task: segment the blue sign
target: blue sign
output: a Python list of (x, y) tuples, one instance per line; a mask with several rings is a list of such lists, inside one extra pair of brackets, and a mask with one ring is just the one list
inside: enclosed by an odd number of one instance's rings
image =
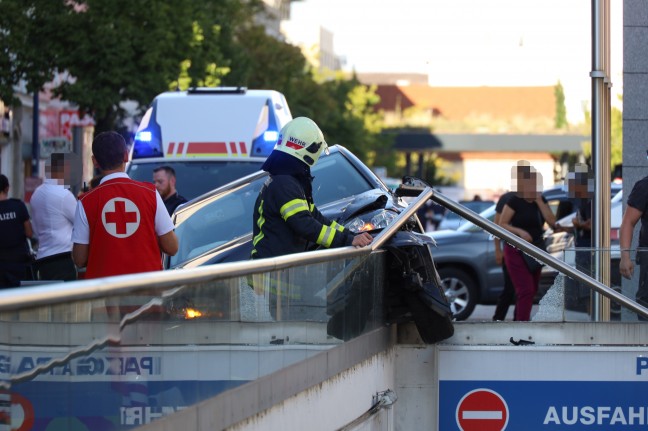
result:
[[(24, 412), (33, 415), (22, 420), (33, 424), (29, 429), (35, 431), (62, 430), (89, 431), (108, 431), (132, 429), (173, 413), (216, 395), (223, 391), (245, 383), (245, 381), (174, 381), (74, 382), (40, 382), (34, 381), (13, 385), (12, 394), (19, 394)], [(29, 403), (28, 409), (23, 403)], [(20, 423), (17, 429), (21, 430)]]
[(648, 382), (638, 381), (462, 381), (442, 380), (439, 384), (439, 430), (448, 431), (467, 431), (460, 427), (458, 419), (458, 406), (463, 397), (472, 391), (483, 389), (494, 391), (502, 397), (508, 406), (508, 423), (502, 431), (553, 431), (558, 430), (581, 431), (635, 431), (648, 429)]

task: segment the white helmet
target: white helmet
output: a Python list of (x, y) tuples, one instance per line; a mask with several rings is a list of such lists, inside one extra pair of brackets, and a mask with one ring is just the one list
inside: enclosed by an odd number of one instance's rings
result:
[(306, 117), (297, 117), (290, 121), (281, 129), (277, 144), (274, 149), (292, 155), (305, 163), (311, 167), (316, 163), (323, 149), (328, 155), (328, 145), (325, 141), (322, 132), (314, 121)]

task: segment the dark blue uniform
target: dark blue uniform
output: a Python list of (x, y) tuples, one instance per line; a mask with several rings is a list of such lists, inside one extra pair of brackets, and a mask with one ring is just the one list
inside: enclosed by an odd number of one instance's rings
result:
[(0, 288), (9, 287), (16, 287), (20, 285), (20, 281), (26, 279), (26, 275), (30, 258), (24, 224), (30, 217), (26, 206), (22, 201), (12, 198), (0, 201)]
[(306, 251), (309, 244), (317, 244), (326, 248), (352, 245), (354, 235), (337, 222), (329, 220), (318, 211), (313, 202), (312, 197), (307, 194), (301, 180), (292, 175), (274, 175), (270, 177), (259, 194), (254, 208), (253, 244), (252, 259), (265, 258)]

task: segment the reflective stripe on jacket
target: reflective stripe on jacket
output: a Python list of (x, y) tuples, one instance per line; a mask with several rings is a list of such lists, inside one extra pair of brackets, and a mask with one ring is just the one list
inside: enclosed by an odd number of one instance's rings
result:
[(252, 258), (272, 257), (299, 252), (306, 251), (309, 243), (320, 245), (327, 248), (351, 245), (354, 236), (337, 222), (329, 220), (319, 212), (312, 201), (307, 198), (303, 188), (298, 179), (290, 175), (276, 175), (270, 177), (266, 182), (257, 199), (254, 210), (253, 243)]

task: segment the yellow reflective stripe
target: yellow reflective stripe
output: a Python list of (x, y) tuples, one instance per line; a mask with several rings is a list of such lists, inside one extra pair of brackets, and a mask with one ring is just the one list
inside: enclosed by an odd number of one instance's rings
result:
[(301, 299), (303, 287), (298, 284), (290, 283), (276, 279), (266, 273), (258, 274), (248, 275), (246, 278), (247, 285), (252, 288), (259, 296), (266, 292), (275, 294), (282, 297), (290, 299)]
[(317, 240), (316, 243), (324, 246), (328, 248), (331, 246), (333, 239), (335, 235), (335, 230), (329, 227), (324, 225), (321, 230)]
[[(257, 220), (257, 225), (260, 230), (258, 235), (254, 237), (253, 242), (253, 246), (257, 246), (256, 245), (264, 236), (262, 228), (265, 223), (265, 219), (263, 215), (263, 205), (264, 201), (262, 199), (259, 206), (259, 217)], [(252, 254), (254, 254), (257, 250), (253, 250)]]
[(280, 209), (280, 213), (285, 222), (288, 218), (297, 213), (301, 211), (308, 211), (308, 205), (306, 200), (299, 199), (295, 199), (290, 201), (283, 205)]
[(335, 221), (333, 221), (331, 225), (331, 228), (335, 229), (340, 232), (343, 232), (344, 230), (344, 226), (341, 225)]
[[(258, 242), (262, 239), (264, 238), (264, 236), (263, 232), (261, 232), (256, 236), (254, 237), (253, 242), (253, 243), (254, 248)], [(252, 252), (254, 253), (257, 251), (255, 250)]]
[(309, 211), (312, 212), (313, 212), (315, 206), (314, 203), (310, 203), (312, 204), (309, 204)]

